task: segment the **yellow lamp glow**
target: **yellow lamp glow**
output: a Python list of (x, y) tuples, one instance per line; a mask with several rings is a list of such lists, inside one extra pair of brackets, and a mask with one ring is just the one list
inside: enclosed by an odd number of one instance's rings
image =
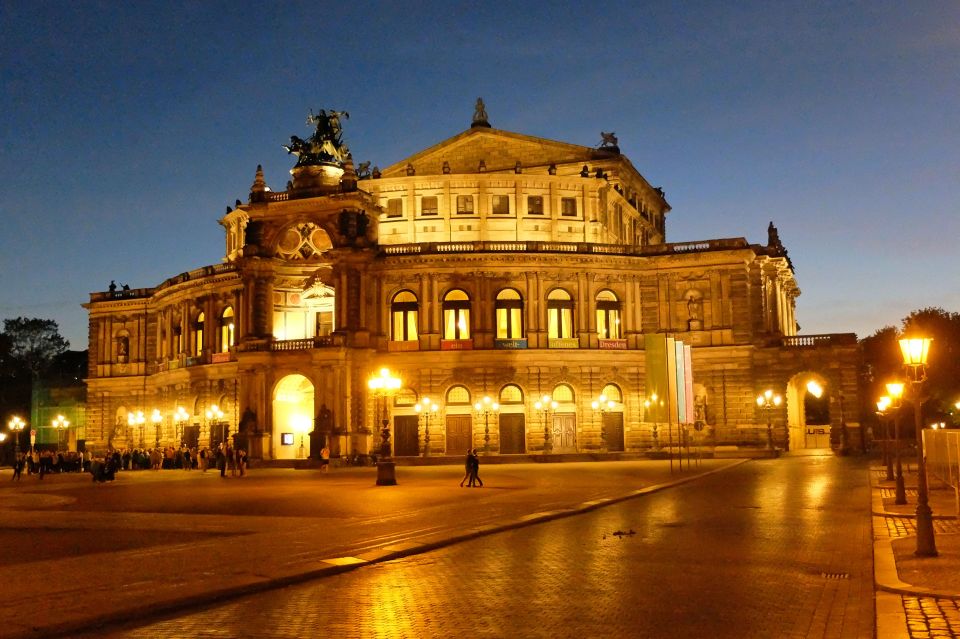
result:
[(806, 387), (808, 392), (816, 398), (819, 399), (822, 395), (823, 391), (823, 387), (815, 380), (809, 380)]
[(885, 385), (891, 401), (895, 401), (899, 399), (903, 396), (904, 387), (905, 387), (904, 383), (896, 382), (892, 382)]
[(913, 367), (922, 366), (926, 365), (927, 363), (932, 338), (920, 337), (903, 337), (899, 342), (903, 359), (905, 365)]

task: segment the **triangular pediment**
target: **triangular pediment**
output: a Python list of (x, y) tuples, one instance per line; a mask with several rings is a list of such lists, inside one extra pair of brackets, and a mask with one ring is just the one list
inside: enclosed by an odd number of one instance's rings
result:
[(592, 148), (485, 127), (476, 127), (463, 132), (398, 162), (381, 171), (383, 177), (397, 177), (407, 175), (408, 166), (412, 166), (416, 175), (428, 175), (443, 174), (445, 161), (451, 173), (477, 173), (479, 165), (483, 160), (486, 172), (513, 171), (519, 161), (523, 168), (544, 167), (579, 162), (586, 162), (597, 158), (598, 151)]

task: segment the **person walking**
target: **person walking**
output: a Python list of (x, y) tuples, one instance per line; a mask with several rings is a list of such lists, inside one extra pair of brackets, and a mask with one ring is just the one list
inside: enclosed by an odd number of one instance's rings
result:
[(472, 452), (469, 448), (466, 453), (465, 460), (465, 474), (459, 485), (463, 487), (465, 482), (471, 477), (472, 465)]
[(14, 473), (11, 481), (15, 480), (19, 482), (21, 478), (22, 469), (24, 463), (22, 455), (17, 455), (14, 461), (13, 468)]
[(327, 473), (329, 468), (330, 456), (330, 450), (328, 446), (324, 445), (320, 452), (321, 458), (321, 473)]
[(470, 458), (470, 462), (471, 466), (470, 471), (470, 478), (468, 483), (468, 487), (482, 487), (483, 483), (479, 476), (479, 457), (476, 449), (473, 449)]

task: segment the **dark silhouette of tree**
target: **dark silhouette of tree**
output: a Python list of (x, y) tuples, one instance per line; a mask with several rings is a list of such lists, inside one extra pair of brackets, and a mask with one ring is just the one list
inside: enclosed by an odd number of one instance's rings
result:
[(28, 371), (32, 379), (38, 379), (62, 353), (66, 352), (70, 343), (60, 335), (57, 323), (52, 320), (19, 317), (15, 319), (4, 319), (4, 335), (8, 348), (7, 352), (9, 363), (13, 368)]
[[(956, 411), (954, 404), (960, 400), (960, 313), (951, 313), (935, 306), (913, 311), (902, 320), (901, 330), (889, 325), (861, 341), (864, 365), (863, 388), (864, 413), (872, 413), (875, 409), (875, 403), (880, 396), (887, 394), (885, 384), (891, 381), (907, 381), (897, 339), (910, 332), (933, 338), (927, 369), (927, 381), (924, 386), (925, 396), (923, 410), (924, 420), (949, 421), (947, 415)], [(907, 419), (912, 429), (912, 421)], [(906, 398), (907, 403), (913, 400)]]

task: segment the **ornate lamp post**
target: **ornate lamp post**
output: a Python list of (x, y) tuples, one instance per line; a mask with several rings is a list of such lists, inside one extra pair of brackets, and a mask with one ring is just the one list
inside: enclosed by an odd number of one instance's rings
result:
[(8, 421), (8, 426), (13, 434), (15, 445), (15, 454), (19, 459), (20, 451), (20, 447), (19, 443), (20, 439), (20, 434), (26, 426), (26, 422), (18, 416), (14, 416)]
[(592, 411), (599, 412), (600, 416), (601, 426), (600, 430), (601, 436), (601, 450), (605, 451), (607, 449), (606, 432), (605, 426), (603, 422), (604, 414), (614, 409), (617, 405), (613, 401), (608, 399), (603, 393), (598, 398), (591, 403)]
[(876, 413), (880, 424), (883, 425), (884, 430), (883, 449), (883, 459), (886, 470), (886, 474), (885, 481), (893, 481), (894, 477), (892, 463), (892, 458), (889, 452), (888, 447), (889, 423), (883, 419), (886, 415), (886, 411), (890, 408), (892, 401), (889, 396), (882, 396), (876, 403), (877, 409)]
[(652, 393), (649, 398), (644, 401), (644, 415), (646, 416), (652, 407), (656, 407), (653, 412), (654, 422), (652, 433), (653, 445), (653, 451), (659, 451), (661, 450), (659, 438), (658, 425), (659, 407), (663, 407), (663, 400), (658, 398), (657, 393)]
[(489, 424), (490, 415), (497, 415), (499, 412), (499, 404), (491, 399), (489, 396), (484, 396), (481, 401), (475, 402), (474, 408), (478, 416), (483, 416), (485, 425), (484, 434), (484, 454), (489, 454), (489, 443), (490, 439)]
[(155, 447), (158, 448), (160, 447), (160, 437), (163, 417), (160, 411), (161, 410), (154, 408), (151, 415), (151, 420), (154, 426), (155, 432)]
[(135, 427), (139, 427), (139, 446), (142, 448), (144, 444), (144, 431), (145, 417), (142, 411), (128, 412), (128, 425), (131, 429)]
[[(208, 421), (209, 427), (213, 427), (220, 426), (221, 435), (220, 442), (226, 445), (226, 440), (227, 436), (226, 431), (226, 423), (223, 419), (224, 413), (217, 404), (213, 404), (205, 411), (205, 415)], [(302, 435), (301, 437), (301, 449), (302, 447)], [(181, 439), (181, 446), (183, 444)]]
[(423, 417), (424, 423), (424, 441), (423, 456), (430, 456), (430, 432), (429, 428), (431, 418), (438, 417), (439, 406), (427, 397), (423, 397), (420, 401), (415, 404), (414, 408), (418, 415)]
[(183, 433), (184, 423), (191, 417), (182, 406), (178, 406), (173, 416), (176, 431), (175, 436), (180, 445), (182, 445), (183, 439)]
[(383, 368), (368, 380), (368, 386), (374, 397), (375, 401), (379, 400), (381, 411), (381, 434), (380, 457), (377, 463), (377, 478), (376, 485), (396, 485), (395, 467), (391, 455), (389, 421), (387, 402), (388, 397), (402, 386), (402, 382), (400, 378), (393, 375), (388, 368)]
[(70, 422), (61, 413), (51, 422), (51, 426), (57, 433), (57, 451), (60, 452), (61, 448), (61, 434), (69, 428)]
[(914, 406), (915, 425), (917, 448), (918, 495), (916, 513), (916, 525), (917, 531), (915, 556), (937, 556), (931, 510), (928, 501), (925, 454), (923, 448), (922, 423), (922, 385), (926, 378), (926, 367), (932, 338), (918, 337), (903, 337), (899, 342), (905, 366), (909, 373)]
[(891, 407), (894, 411), (893, 416), (895, 435), (894, 451), (896, 472), (895, 500), (895, 504), (900, 505), (907, 504), (900, 452), (901, 447), (900, 442), (899, 414), (902, 403), (902, 398), (904, 390), (904, 384), (899, 382), (886, 383), (886, 388), (889, 394), (891, 401)]
[(558, 407), (558, 403), (552, 400), (551, 395), (543, 395), (534, 405), (535, 410), (540, 412), (543, 421), (544, 429), (544, 443), (543, 454), (549, 454), (552, 450), (553, 445), (551, 438), (550, 417), (555, 412)]
[(779, 394), (775, 394), (771, 389), (768, 389), (756, 397), (756, 402), (759, 408), (766, 411), (767, 419), (767, 448), (772, 451), (774, 449), (772, 433), (772, 411), (780, 406), (782, 402), (782, 398)]

